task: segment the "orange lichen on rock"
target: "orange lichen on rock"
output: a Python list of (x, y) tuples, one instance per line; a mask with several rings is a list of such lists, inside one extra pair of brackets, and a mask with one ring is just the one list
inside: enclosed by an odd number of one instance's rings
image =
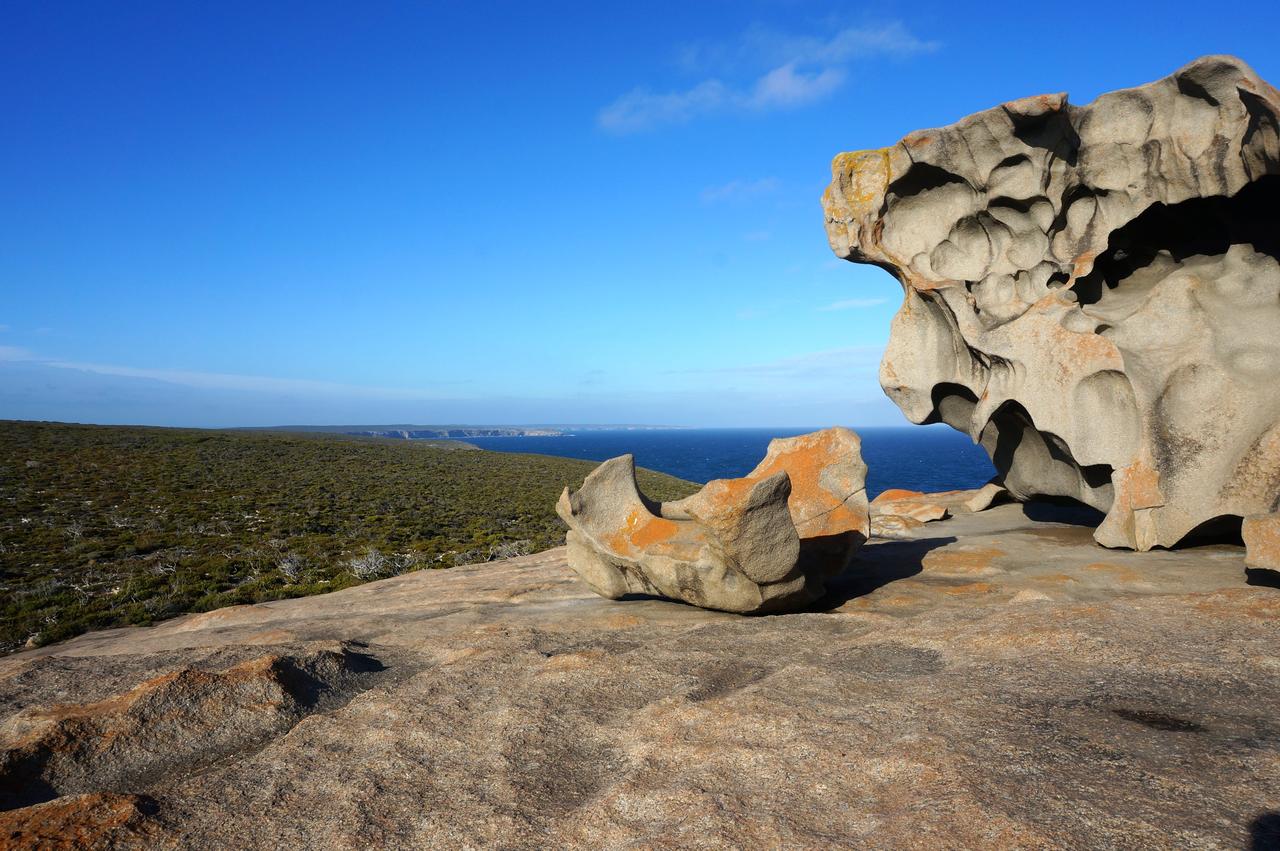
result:
[(678, 533), (679, 527), (675, 522), (651, 515), (639, 508), (633, 508), (628, 515), (624, 526), (608, 539), (609, 546), (619, 553), (632, 553), (669, 540)]
[(1006, 551), (996, 548), (954, 549), (944, 548), (932, 550), (926, 554), (922, 562), (923, 570), (942, 575), (983, 575), (999, 571), (992, 564), (995, 559), (1006, 555)]
[(1144, 577), (1140, 572), (1130, 567), (1104, 562), (1097, 562), (1084, 565), (1083, 569), (1096, 572), (1106, 572), (1119, 581), (1126, 582), (1133, 582), (1142, 581)]
[(924, 492), (898, 488), (890, 488), (883, 492), (871, 501), (872, 506), (882, 505), (889, 502), (893, 502), (906, 499), (918, 499), (925, 496)]
[(0, 846), (11, 849), (30, 848), (52, 851), (128, 847), (164, 847), (170, 844), (162, 841), (161, 832), (153, 817), (155, 805), (149, 798), (133, 794), (95, 793), (62, 798), (35, 806), (0, 813)]

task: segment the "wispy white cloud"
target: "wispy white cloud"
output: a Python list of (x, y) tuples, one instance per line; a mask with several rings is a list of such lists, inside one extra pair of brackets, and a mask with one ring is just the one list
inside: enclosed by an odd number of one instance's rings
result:
[[(838, 90), (848, 78), (844, 67), (855, 60), (885, 56), (902, 58), (937, 50), (939, 43), (914, 36), (900, 21), (877, 26), (844, 28), (829, 36), (785, 33), (761, 27), (750, 27), (733, 40), (685, 46), (679, 63), (688, 71), (715, 74), (689, 87), (672, 91), (655, 91), (642, 85), (625, 94), (601, 110), (596, 119), (603, 130), (621, 134), (638, 132), (666, 124), (682, 123), (704, 115), (729, 112), (758, 112), (797, 107), (821, 100)], [(739, 82), (724, 82), (724, 77), (737, 77)]]
[(876, 369), (883, 354), (883, 345), (845, 347), (801, 354), (763, 362), (736, 366), (683, 370), (678, 372), (689, 374), (732, 376), (769, 381), (809, 381), (845, 377), (853, 373)]
[(780, 65), (790, 62), (833, 65), (871, 58), (906, 58), (935, 51), (941, 46), (938, 41), (922, 39), (914, 34), (899, 20), (874, 25), (845, 27), (830, 34), (805, 34), (789, 33), (758, 25), (749, 27), (732, 40), (701, 42), (684, 46), (679, 53), (679, 64), (689, 71), (723, 73), (745, 68)]
[(748, 109), (759, 110), (802, 105), (824, 98), (840, 87), (845, 79), (845, 72), (838, 68), (828, 68), (810, 73), (798, 71), (796, 62), (789, 62), (770, 71), (757, 80), (745, 105)]
[(702, 82), (686, 91), (656, 93), (644, 87), (637, 87), (599, 112), (598, 125), (608, 131), (621, 134), (636, 132), (661, 124), (682, 123), (698, 115), (722, 109), (732, 95), (721, 81), (713, 79)]
[(755, 112), (799, 106), (818, 100), (835, 91), (845, 80), (844, 71), (835, 67), (807, 73), (797, 70), (795, 63), (788, 63), (763, 74), (747, 89), (734, 88), (718, 79), (706, 80), (686, 90), (671, 92), (654, 92), (644, 87), (634, 89), (603, 109), (598, 116), (598, 123), (605, 130), (620, 134), (634, 133), (665, 124), (683, 123), (700, 116), (724, 112)]
[(780, 181), (773, 177), (766, 177), (756, 180), (736, 179), (720, 185), (704, 188), (700, 194), (701, 200), (705, 203), (712, 203), (744, 200), (775, 192), (780, 186)]
[(868, 308), (886, 304), (889, 300), (886, 298), (855, 298), (853, 299), (840, 300), (819, 308), (820, 311), (839, 311)]
[(59, 370), (71, 370), (99, 375), (149, 380), (198, 389), (236, 391), (291, 396), (340, 396), (351, 398), (402, 400), (427, 400), (438, 397), (438, 392), (417, 388), (394, 388), (357, 385), (323, 381), (195, 371), (131, 367), (117, 365), (70, 361), (46, 358), (20, 347), (0, 346), (0, 362), (22, 362)]
[(0, 346), (0, 361), (27, 361), (35, 359), (35, 356), (27, 350), (20, 347), (12, 346)]

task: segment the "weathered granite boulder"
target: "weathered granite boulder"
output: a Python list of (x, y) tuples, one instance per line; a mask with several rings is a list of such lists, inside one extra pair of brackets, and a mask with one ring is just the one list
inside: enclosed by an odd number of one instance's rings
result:
[(590, 474), (576, 493), (566, 488), (556, 508), (570, 528), (567, 538), (570, 565), (594, 591), (613, 600), (629, 594), (645, 594), (680, 600), (706, 608), (742, 613), (776, 611), (798, 607), (815, 599), (825, 591), (825, 579), (841, 571), (870, 533), (859, 437), (848, 429), (834, 428), (798, 437), (772, 440), (764, 460), (744, 479), (712, 480), (698, 493), (677, 502), (656, 504), (638, 491), (632, 455), (608, 460)]
[(879, 376), (884, 390), (914, 423), (946, 422), (985, 446), (1014, 497), (1067, 496), (1107, 513), (1094, 538), (1106, 546), (1142, 549), (1171, 545), (1214, 519), (1271, 513), (1280, 494), (1280, 397), (1271, 387), (1280, 365), (1280, 94), (1236, 58), (1210, 55), (1150, 85), (1105, 94), (1086, 107), (1072, 106), (1064, 93), (1025, 98), (971, 116), (945, 128), (914, 132), (892, 147), (838, 155), (824, 200), (828, 237), (838, 257), (884, 267), (902, 282), (906, 299), (894, 322)]

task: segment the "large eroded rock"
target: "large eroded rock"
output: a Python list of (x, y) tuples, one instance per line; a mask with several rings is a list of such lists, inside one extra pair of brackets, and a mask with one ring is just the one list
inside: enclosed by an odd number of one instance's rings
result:
[(568, 525), (569, 563), (595, 592), (614, 600), (629, 594), (647, 594), (687, 602), (701, 607), (743, 613), (793, 609), (821, 596), (827, 578), (842, 571), (869, 533), (864, 464), (861, 459), (859, 437), (847, 428), (832, 428), (806, 435), (772, 440), (764, 460), (744, 478), (710, 481), (700, 492), (676, 502), (656, 504), (638, 491), (632, 455), (613, 458), (594, 470), (575, 493), (566, 487), (556, 509)]
[(1277, 134), (1280, 94), (1237, 58), (1210, 55), (1150, 85), (1109, 93), (1080, 108), (1060, 94), (1023, 98), (971, 116), (945, 128), (915, 132), (889, 148), (838, 155), (824, 200), (829, 243), (841, 258), (882, 266), (898, 278), (906, 290), (880, 370), (883, 389), (914, 423), (945, 421), (983, 444), (1015, 497), (1065, 496), (1107, 512), (1095, 536), (1101, 544), (1142, 550), (1174, 544), (1209, 520), (1273, 512), (1280, 494), (1280, 396), (1271, 387), (1280, 366), (1280, 139)]

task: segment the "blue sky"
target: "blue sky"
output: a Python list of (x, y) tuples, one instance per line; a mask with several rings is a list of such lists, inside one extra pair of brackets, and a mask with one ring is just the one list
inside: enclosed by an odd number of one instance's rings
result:
[(1277, 3), (1233, 4), (1228, 14), (1204, 14), (1204, 5), (887, 3), (687, 2), (676, 4), (47, 3), (14, 1), (0, 7), (0, 417), (209, 426), (364, 422), (466, 423), (637, 422), (695, 425), (885, 425), (905, 422), (880, 391), (874, 374), (901, 289), (884, 271), (835, 261), (825, 242), (819, 198), (837, 151), (888, 145), (902, 136), (1020, 96), (1066, 90), (1080, 104), (1110, 89), (1152, 81), (1203, 53), (1235, 52), (1273, 82), (1280, 80)]

